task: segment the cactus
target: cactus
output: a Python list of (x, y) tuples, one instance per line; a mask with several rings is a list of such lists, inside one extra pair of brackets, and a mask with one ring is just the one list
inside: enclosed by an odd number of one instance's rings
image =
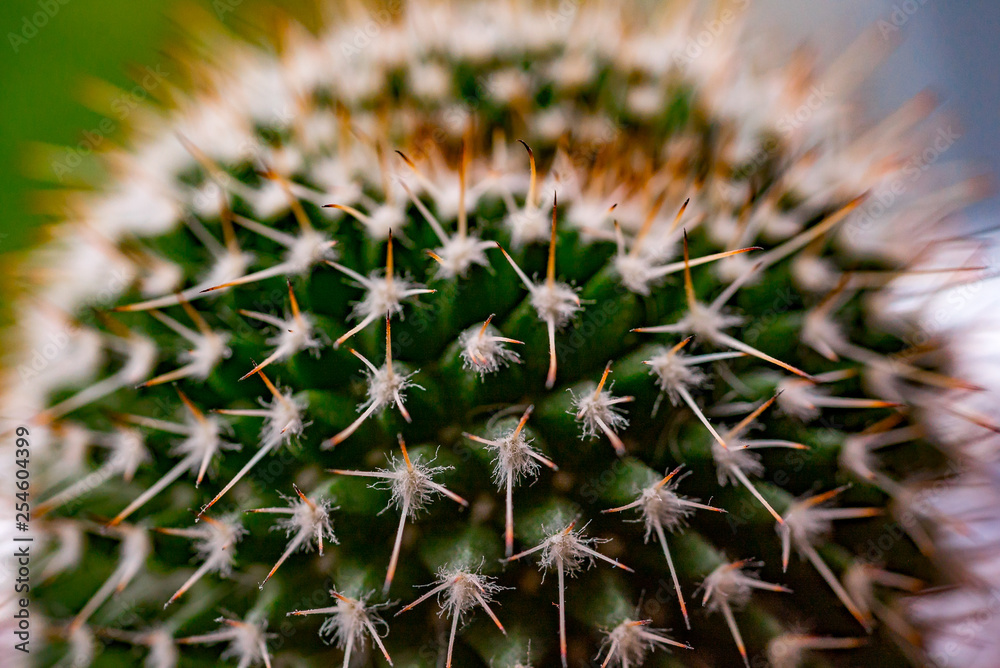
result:
[[(371, 7), (334, 3), (318, 35), (286, 20), (249, 38), (195, 12), (184, 19), (194, 35), (174, 54), (159, 104), (136, 112), (131, 139), (99, 159), (107, 179), (95, 191), (65, 193), (66, 219), (25, 263), (34, 285), (18, 296), (5, 415), (24, 415), (32, 444), (33, 533), (44, 556), (30, 595), (46, 626), (40, 665), (219, 665), (576, 666), (783, 665), (897, 665), (920, 658), (923, 630), (899, 601), (942, 576), (933, 563), (935, 527), (947, 522), (910, 481), (956, 471), (922, 426), (929, 402), (974, 388), (950, 372), (948, 345), (925, 345), (908, 313), (887, 317), (897, 287), (937, 276), (956, 281), (976, 267), (937, 265), (923, 253), (942, 217), (975, 197), (974, 184), (907, 193), (904, 213), (935, 207), (916, 221), (876, 212), (870, 190), (897, 177), (922, 141), (923, 96), (863, 133), (850, 119), (847, 70), (876, 58), (876, 40), (862, 38), (838, 65), (821, 72), (800, 53), (784, 68), (760, 69), (736, 8), (721, 8), (727, 28), (709, 48), (692, 41), (715, 14), (680, 6), (461, 4), (432, 1)], [(805, 105), (812, 87), (830, 84), (841, 95), (817, 110)], [(53, 330), (64, 334), (41, 369), (31, 359)]]

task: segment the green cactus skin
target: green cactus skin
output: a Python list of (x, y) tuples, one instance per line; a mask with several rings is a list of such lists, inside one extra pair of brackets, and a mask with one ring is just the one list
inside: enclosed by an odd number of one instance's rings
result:
[[(94, 379), (76, 380), (46, 394), (32, 427), (51, 441), (57, 459), (72, 427), (92, 434), (141, 434), (150, 457), (125, 481), (118, 468), (85, 493), (42, 509), (33, 529), (51, 537), (50, 560), (63, 543), (58, 528), (85, 533), (87, 547), (31, 593), (36, 610), (49, 621), (45, 648), (34, 659), (47, 666), (65, 656), (85, 658), (96, 644), (93, 666), (218, 666), (225, 643), (246, 643), (224, 656), (226, 665), (258, 665), (263, 638), (273, 665), (340, 665), (348, 639), (354, 665), (385, 665), (369, 631), (337, 638), (331, 614), (287, 615), (338, 606), (330, 590), (379, 606), (370, 618), (395, 666), (442, 666), (454, 611), (461, 612), (452, 665), (558, 666), (557, 567), (539, 569), (541, 551), (505, 562), (505, 490), (497, 449), (480, 442), (508, 437), (528, 407), (519, 447), (523, 477), (512, 482), (514, 552), (529, 550), (575, 521), (600, 559), (565, 578), (568, 664), (649, 666), (739, 665), (742, 660), (713, 596), (703, 605), (707, 577), (756, 576), (790, 591), (757, 591), (732, 609), (752, 665), (901, 665), (919, 655), (913, 629), (895, 607), (900, 592), (879, 585), (865, 601), (846, 594), (870, 632), (853, 616), (808, 560), (798, 558), (803, 544), (840, 578), (873, 556), (879, 571), (935, 583), (940, 577), (888, 510), (902, 486), (897, 480), (932, 475), (948, 465), (931, 443), (914, 438), (862, 461), (845, 450), (845, 443), (917, 423), (910, 387), (951, 387), (957, 382), (907, 353), (907, 331), (890, 331), (868, 315), (860, 275), (891, 278), (900, 258), (858, 250), (865, 190), (894, 167), (858, 167), (853, 179), (837, 181), (838, 162), (853, 154), (837, 143), (830, 120), (812, 119), (802, 134), (778, 135), (774, 107), (751, 119), (758, 92), (781, 83), (792, 100), (810, 85), (789, 71), (758, 73), (722, 46), (740, 46), (736, 35), (727, 35), (716, 56), (683, 61), (685, 40), (670, 36), (676, 56), (657, 70), (629, 47), (640, 41), (696, 30), (707, 15), (576, 5), (568, 17), (559, 8), (411, 6), (339, 8), (322, 39), (286, 27), (276, 47), (249, 47), (216, 25), (171, 68), (173, 103), (238, 111), (240, 102), (211, 94), (234, 85), (260, 64), (306, 75), (290, 117), (243, 110), (251, 147), (225, 159), (226, 138), (182, 133), (185, 158), (154, 178), (175, 184), (179, 213), (161, 231), (135, 216), (125, 231), (91, 230), (102, 252), (147, 277), (160, 258), (180, 268), (190, 307), (168, 302), (173, 289), (144, 295), (139, 280), (130, 280), (109, 303), (88, 298), (54, 306), (111, 350)], [(716, 442), (682, 395), (687, 392), (733, 453), (761, 455), (746, 466), (754, 488), (779, 516), (800, 500), (843, 487), (828, 505), (841, 510), (794, 525), (787, 573), (774, 517), (741, 483), (719, 486)], [(413, 295), (390, 307), (392, 370), (403, 387), (404, 414), (389, 395), (376, 399), (376, 411), (343, 439), (337, 438), (367, 406), (371, 373), (386, 363), (386, 308), (351, 309), (367, 295), (335, 262), (383, 287), (387, 252), (391, 249), (396, 289), (435, 291)], [(315, 256), (271, 277), (204, 294), (204, 273), (227, 246), (254, 255), (243, 274), (284, 265), (288, 242), (316, 233)], [(149, 420), (192, 426), (195, 441), (213, 419), (224, 440), (242, 448), (211, 452), (204, 480), (195, 482), (201, 451), (196, 448), (178, 478), (119, 524), (111, 519), (182, 461), (176, 445), (185, 438)], [(332, 472), (432, 466), (435, 489), (408, 508), (397, 567), (387, 594), (381, 593), (407, 492), (396, 494), (375, 479)], [(443, 569), (462, 569), (496, 585), (488, 598), (504, 633), (472, 598), (442, 610), (435, 597), (397, 616)], [(644, 525), (641, 508), (606, 512), (635, 502), (645, 488), (669, 490), (709, 508), (674, 509), (662, 527), (689, 616), (687, 629), (654, 522)], [(674, 359), (734, 351), (721, 332), (794, 368), (793, 372), (753, 355), (723, 355), (680, 370), (703, 380), (669, 384), (665, 393), (648, 363), (694, 334)], [(110, 393), (64, 411), (59, 403), (135, 361), (141, 336), (151, 341), (157, 361)], [(184, 364), (191, 337), (210, 331), (228, 336), (205, 372), (135, 388)], [(551, 364), (546, 325), (537, 306), (550, 280), (568, 286), (565, 323), (555, 323), (556, 384), (545, 387)], [(147, 555), (135, 547), (136, 570), (121, 593), (80, 617), (101, 584), (121, 576), (124, 531), (149, 540)], [(694, 298), (705, 306), (741, 280), (715, 315), (740, 317), (717, 329), (703, 319), (670, 334), (637, 331), (686, 319)], [(164, 604), (213, 552), (194, 550), (208, 535), (233, 552), (231, 568), (212, 568), (164, 610)], [(622, 622), (691, 647), (640, 648), (604, 637)], [(62, 479), (40, 472), (45, 500), (108, 462), (104, 448), (87, 448), (83, 470)], [(482, 329), (512, 354), (480, 373), (466, 346)], [(794, 402), (806, 392), (859, 401), (796, 414)], [(631, 257), (643, 271), (673, 265), (660, 279), (629, 284), (621, 273)], [(212, 534), (206, 519), (237, 518), (246, 534), (235, 541)], [(465, 255), (443, 244), (426, 217), (437, 219), (450, 238), (484, 241)], [(266, 443), (270, 451), (207, 511), (202, 510)], [(357, 50), (348, 37), (367, 20), (379, 22), (380, 37)], [(606, 395), (632, 399), (614, 405), (622, 424), (604, 404), (578, 418), (581, 402)], [(374, 80), (352, 98), (330, 84), (348, 76)], [(265, 577), (303, 526), (312, 531), (265, 582)], [(834, 321), (845, 343), (832, 360), (823, 345)], [(290, 353), (240, 381), (289, 337)], [(137, 143), (146, 129), (166, 136), (170, 121), (137, 120)], [(866, 144), (871, 165), (898, 149), (877, 141)], [(371, 314), (370, 323), (338, 347), (333, 342)], [(168, 296), (160, 310), (130, 307), (151, 297)], [(343, 169), (341, 188), (329, 191), (331, 164)], [(328, 66), (316, 73), (314, 50), (325, 44)], [(300, 514), (246, 513), (298, 504)], [(720, 252), (753, 249), (702, 265), (698, 259)], [(744, 428), (726, 431), (782, 392)], [(816, 520), (816, 531), (798, 544), (795, 531)], [(441, 35), (427, 32), (428, 21), (445, 16)], [(237, 621), (211, 636), (222, 613)], [(783, 446), (741, 451), (749, 440)], [(554, 247), (548, 255), (551, 215), (556, 222)], [(266, 637), (245, 624), (267, 621)], [(857, 472), (866, 461), (877, 470), (867, 478)], [(439, 96), (426, 93), (444, 73)], [(485, 21), (477, 46), (475, 16)], [(512, 262), (536, 284), (524, 285)], [(750, 559), (744, 571), (724, 564)]]

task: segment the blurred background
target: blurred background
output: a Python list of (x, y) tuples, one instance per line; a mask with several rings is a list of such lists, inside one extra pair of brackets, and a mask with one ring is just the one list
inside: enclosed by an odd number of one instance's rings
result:
[[(25, 247), (43, 217), (32, 207), (31, 194), (46, 183), (55, 184), (51, 158), (38, 159), (38, 146), (73, 146), (87, 137), (101, 139), (114, 134), (114, 117), (110, 131), (103, 115), (84, 106), (82, 88), (87, 79), (99, 78), (127, 88), (130, 70), (159, 61), (159, 51), (178, 28), (173, 18), (181, 0), (2, 0), (0, 12), (0, 166), (0, 254)], [(792, 45), (808, 38), (831, 58), (865, 27), (875, 24), (901, 44), (864, 89), (874, 113), (889, 110), (928, 87), (960, 123), (962, 138), (950, 149), (948, 158), (970, 162), (980, 170), (1000, 174), (1000, 128), (996, 122), (1000, 103), (1000, 4), (994, 0), (947, 2), (943, 0), (756, 0), (754, 31), (785, 36)], [(259, 0), (183, 0), (219, 13), (234, 27), (263, 10)], [(969, 211), (970, 222), (978, 228), (1000, 219), (1000, 198), (994, 197)], [(314, 0), (270, 0), (307, 20), (315, 16)]]

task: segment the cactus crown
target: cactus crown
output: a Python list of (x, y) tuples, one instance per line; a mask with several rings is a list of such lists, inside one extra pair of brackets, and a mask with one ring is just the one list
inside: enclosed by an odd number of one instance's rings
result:
[[(112, 187), (66, 197), (71, 217), (37, 259), (50, 275), (19, 307), (23, 332), (71, 331), (42, 373), (26, 374), (7, 403), (32, 415), (35, 437), (54, 462), (39, 471), (47, 500), (33, 527), (47, 538), (50, 571), (36, 593), (54, 639), (44, 661), (64, 653), (105, 666), (145, 645), (150, 666), (215, 665), (214, 654), (196, 646), (228, 642), (220, 658), (235, 665), (379, 663), (470, 666), (577, 665), (734, 665), (764, 656), (776, 641), (834, 664), (894, 665), (917, 648), (888, 578), (860, 598), (840, 584), (870, 543), (889, 532), (886, 505), (912, 492), (902, 475), (939, 472), (944, 460), (913, 426), (926, 394), (964, 388), (944, 372), (940, 347), (907, 345), (911, 329), (871, 316), (865, 302), (919, 269), (897, 235), (929, 240), (936, 219), (908, 228), (865, 210), (865, 192), (900, 170), (918, 119), (912, 108), (858, 134), (843, 134), (847, 98), (801, 115), (813, 85), (845, 84), (841, 69), (818, 72), (801, 53), (783, 68), (757, 69), (731, 9), (728, 33), (693, 57), (690, 39), (712, 15), (675, 6), (657, 11), (629, 4), (487, 5), (429, 1), (377, 7), (340, 6), (320, 36), (286, 23), (272, 45), (252, 45), (214, 23), (175, 62), (167, 109), (141, 111), (132, 145), (105, 156)], [(878, 553), (878, 568), (922, 579), (937, 576), (907, 538)], [(863, 41), (841, 65), (872, 58), (872, 44)], [(403, 615), (388, 617), (397, 600), (414, 600)], [(373, 25), (379, 37), (357, 43)]]

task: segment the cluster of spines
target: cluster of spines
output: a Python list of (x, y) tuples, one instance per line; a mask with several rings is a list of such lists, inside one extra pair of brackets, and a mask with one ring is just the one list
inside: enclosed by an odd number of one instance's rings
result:
[[(791, 507), (782, 518), (745, 475), (763, 471), (752, 450), (763, 447), (805, 448), (794, 441), (742, 439), (743, 433), (781, 394), (763, 403), (731, 429), (719, 434), (689, 392), (704, 381), (694, 365), (751, 355), (797, 373), (804, 385), (785, 388), (798, 393), (795, 405), (859, 408), (886, 407), (890, 403), (863, 399), (837, 399), (807, 391), (818, 380), (754, 348), (726, 338), (733, 351), (685, 358), (682, 348), (692, 340), (690, 336), (647, 362), (660, 390), (674, 401), (682, 399), (711, 435), (720, 484), (731, 479), (744, 485), (776, 519), (786, 564), (791, 542), (813, 562), (844, 604), (867, 627), (869, 622), (811, 545), (829, 519), (870, 516), (874, 509), (812, 510), (831, 495), (822, 495)], [(303, 432), (303, 406), (272, 384), (263, 367), (317, 345), (289, 282), (290, 321), (268, 321), (293, 339), (243, 376), (259, 375), (273, 397), (260, 409), (219, 409), (218, 414), (265, 418), (260, 448), (234, 478), (197, 515), (209, 528), (161, 530), (165, 533), (203, 540), (201, 568), (167, 601), (172, 603), (200, 577), (214, 570), (225, 576), (231, 568), (232, 550), (245, 530), (237, 523), (212, 519), (204, 513), (271, 450)], [(566, 665), (565, 578), (597, 558), (631, 570), (588, 546), (595, 541), (575, 531), (573, 522), (555, 531), (536, 547), (513, 556), (513, 486), (523, 475), (536, 476), (539, 463), (557, 470), (556, 464), (532, 448), (522, 433), (532, 409), (528, 408), (515, 428), (495, 439), (465, 435), (495, 452), (494, 477), (505, 491), (507, 527), (504, 533), (508, 562), (540, 551), (543, 570), (556, 570), (559, 588), (560, 654)], [(219, 423), (203, 413), (178, 389), (191, 419), (187, 426), (136, 416), (121, 416), (122, 421), (187, 436), (177, 450), (187, 455), (168, 474), (111, 521), (116, 526), (186, 470), (197, 471), (199, 483), (216, 453), (227, 446)], [(445, 494), (466, 507), (469, 503), (432, 479), (443, 468), (412, 462), (400, 436), (403, 462), (377, 471), (331, 471), (335, 473), (384, 479), (401, 516), (383, 592), (387, 595), (398, 560), (404, 525), (437, 494)], [(686, 626), (690, 628), (689, 615), (664, 532), (680, 529), (694, 509), (725, 511), (675, 494), (677, 470), (643, 491), (635, 502), (606, 512), (639, 509), (649, 535), (654, 532), (663, 550)], [(379, 316), (385, 317), (386, 363), (379, 369), (354, 349), (350, 351), (368, 366), (368, 399), (356, 421), (323, 444), (332, 448), (347, 439), (367, 416), (394, 403), (409, 421), (401, 392), (414, 384), (392, 366), (391, 318), (402, 306), (382, 299), (343, 340)], [(324, 541), (334, 542), (329, 500), (306, 496), (297, 487), (287, 506), (247, 511), (289, 515), (276, 525), (288, 534), (289, 544), (260, 586), (295, 552), (314, 544), (322, 555)], [(632, 397), (615, 397), (605, 387), (612, 365), (609, 361), (598, 383), (574, 398), (571, 412), (587, 440), (603, 434), (621, 457), (627, 451), (617, 432), (629, 424), (617, 406)], [(747, 654), (731, 609), (744, 603), (758, 581), (741, 575), (744, 562), (719, 565), (706, 579), (704, 604), (722, 612), (745, 661)], [(568, 321), (557, 317), (555, 269), (557, 210), (553, 201), (546, 283), (534, 283), (503, 253), (529, 290), (531, 302), (548, 331), (550, 358), (546, 387), (554, 384), (556, 369), (555, 330)], [(604, 664), (638, 665), (636, 658), (661, 645), (687, 646), (645, 628), (649, 621), (627, 619), (610, 631)], [(705, 312), (690, 329), (709, 339), (725, 337), (716, 329), (732, 324), (713, 315), (746, 279), (739, 278), (709, 307), (700, 306), (694, 298), (687, 238), (683, 236), (684, 281), (689, 309)], [(335, 594), (338, 602), (325, 629), (336, 628), (350, 607), (354, 626), (335, 634), (348, 656), (367, 633), (385, 651), (362, 602)], [(484, 577), (473, 572), (457, 571), (445, 574), (436, 589), (480, 604), (503, 630), (487, 603), (496, 586), (475, 585)], [(481, 374), (499, 369), (498, 353), (482, 343), (490, 320), (466, 336), (463, 353), (468, 370)], [(227, 621), (227, 631), (178, 642), (248, 641), (246, 652), (267, 655), (264, 641), (242, 639), (243, 622)], [(393, 292), (392, 237), (389, 233), (385, 277), (377, 280), (389, 295), (411, 296), (414, 289), (404, 285), (402, 294)], [(447, 659), (450, 664), (456, 626), (469, 603), (451, 601), (443, 605), (453, 621)], [(116, 574), (108, 583), (124, 585), (147, 554), (130, 549), (133, 572), (127, 577)], [(106, 596), (99, 592), (74, 623), (78, 627)], [(204, 333), (209, 328), (184, 298), (179, 302)], [(154, 310), (154, 315), (182, 335), (188, 334), (179, 324)], [(332, 266), (361, 282), (362, 276), (332, 261)], [(573, 305), (580, 302), (568, 288), (562, 288)], [(497, 343), (519, 343), (510, 338), (493, 336)], [(454, 594), (459, 582), (472, 593)], [(639, 331), (675, 331), (672, 326)], [(260, 313), (244, 312), (249, 317), (265, 320)], [(761, 588), (783, 590), (778, 584)], [(143, 385), (158, 384), (162, 376)], [(731, 256), (727, 252), (709, 260)]]
[[(854, 199), (760, 257), (752, 239), (741, 238), (730, 250), (689, 258), (686, 229), (704, 225), (704, 211), (690, 225), (681, 223), (686, 203), (666, 229), (650, 234), (663, 194), (627, 242), (619, 224), (607, 231), (614, 207), (605, 206), (594, 228), (580, 226), (580, 234), (617, 241), (614, 269), (629, 292), (642, 295), (656, 291), (669, 273), (684, 271), (684, 294), (689, 313), (674, 324), (645, 327), (644, 332), (693, 334), (696, 340), (732, 350), (685, 357), (683, 349), (692, 339), (683, 339), (646, 361), (660, 390), (673, 402), (684, 402), (710, 434), (720, 483), (732, 481), (744, 485), (774, 517), (787, 555), (792, 544), (814, 563), (858, 620), (869, 621), (860, 586), (851, 594), (825, 570), (811, 545), (832, 518), (863, 516), (870, 510), (823, 511), (808, 500), (789, 506), (782, 516), (749, 479), (763, 470), (754, 450), (765, 447), (803, 447), (794, 441), (744, 439), (744, 432), (774, 400), (789, 414), (812, 420), (819, 408), (875, 408), (892, 406), (894, 402), (833, 397), (818, 390), (816, 382), (837, 382), (847, 371), (813, 376), (724, 332), (740, 321), (723, 307), (739, 288), (758, 279), (770, 267), (822, 239), (859, 205)], [(356, 198), (360, 206), (336, 205), (359, 222), (373, 238), (388, 238), (386, 271), (364, 276), (338, 261), (334, 239), (313, 226), (299, 199), (316, 200), (317, 194), (267, 168), (258, 174), (291, 211), (299, 228), (297, 235), (280, 231), (222, 207), (223, 246), (193, 220), (190, 227), (219, 261), (211, 277), (178, 293), (119, 308), (123, 311), (151, 310), (152, 316), (194, 346), (179, 368), (149, 379), (156, 349), (147, 338), (106, 318), (108, 344), (128, 359), (120, 371), (47, 410), (44, 420), (56, 419), (131, 385), (205, 379), (230, 350), (226, 333), (213, 331), (191, 303), (222, 290), (276, 277), (305, 277), (325, 263), (342, 272), (365, 290), (354, 314), (357, 324), (345, 327), (337, 345), (385, 317), (387, 345), (393, 316), (401, 313), (405, 300), (430, 291), (392, 270), (392, 229), (407, 220), (394, 184), (383, 188), (386, 203), (372, 203), (367, 195)], [(551, 227), (542, 200), (534, 153), (529, 149), (530, 181), (521, 205), (508, 192), (506, 224), (515, 247), (551, 237), (544, 280), (533, 281), (504, 250), (504, 255), (528, 291), (530, 306), (544, 326), (550, 349), (546, 386), (552, 388), (558, 371), (556, 333), (585, 307), (573, 286), (557, 281), (555, 263), (557, 201), (553, 198)], [(429, 179), (405, 153), (399, 155), (434, 204), (433, 211), (405, 184), (401, 188), (442, 244), (428, 251), (440, 279), (460, 279), (471, 267), (482, 266), (493, 244), (468, 231), (468, 207), (483, 191), (468, 185), (468, 153), (463, 149), (457, 170), (439, 170), (459, 184), (456, 191)], [(278, 328), (272, 350), (243, 377), (259, 374), (271, 393), (271, 402), (260, 409), (220, 409), (215, 412), (266, 419), (260, 448), (233, 482), (289, 437), (302, 432), (304, 403), (276, 389), (262, 370), (322, 344), (322, 332), (301, 312), (289, 283), (290, 315), (285, 319), (247, 310), (242, 314)], [(718, 430), (691, 392), (705, 382), (696, 365), (752, 355), (798, 376), (780, 382), (782, 391), (761, 405), (748, 407), (749, 416), (730, 430)], [(215, 415), (202, 412), (178, 390), (189, 417), (185, 425), (133, 415), (115, 415), (120, 423), (161, 430), (184, 436), (176, 451), (183, 456), (175, 468), (111, 522), (123, 532), (140, 530), (122, 523), (126, 516), (174, 480), (191, 471), (201, 483), (216, 455), (230, 446)], [(833, 311), (864, 285), (841, 282), (805, 319), (802, 341), (829, 359), (844, 358), (914, 381), (951, 389), (961, 386), (959, 382), (898, 359), (891, 360), (849, 342), (833, 324)], [(604, 390), (610, 363), (599, 383), (576, 396), (572, 411), (585, 437), (604, 435), (621, 455), (625, 448), (617, 432), (628, 423), (617, 407), (624, 399)], [(331, 539), (327, 501), (296, 491), (287, 508), (264, 509), (292, 516), (284, 525), (291, 539), (281, 562), (298, 548)], [(353, 350), (370, 372), (367, 401), (358, 422), (387, 406), (396, 405), (408, 421), (403, 391), (412, 385), (408, 374), (395, 370), (390, 344), (380, 368)], [(506, 345), (521, 341), (490, 332), (490, 320), (462, 340), (462, 358), (471, 371), (485, 375), (519, 359)], [(744, 561), (716, 567), (710, 596), (707, 584), (705, 602), (723, 613), (742, 649), (739, 633), (726, 611), (756, 579), (743, 574)], [(843, 453), (845, 467), (900, 497), (905, 490), (871, 465), (871, 452), (885, 443), (900, 442), (876, 435), (871, 439), (859, 437)], [(254, 660), (267, 658), (262, 625), (227, 619), (222, 631), (185, 642), (231, 641)], [(733, 280), (709, 305), (697, 301), (690, 268), (702, 264), (746, 255), (754, 264), (726, 263), (720, 274)], [(656, 645), (640, 620), (627, 619), (614, 628), (605, 661), (635, 662), (631, 648)], [(282, 261), (258, 271), (249, 271), (249, 259), (237, 243), (234, 224), (284, 248)], [(92, 612), (113, 589), (125, 587), (149, 552), (135, 537), (122, 568), (83, 610)], [(206, 172), (231, 186), (237, 195), (248, 188), (228, 177), (196, 144), (184, 142)], [(411, 479), (409, 487), (392, 488), (394, 501), (422, 489), (415, 465), (406, 456), (406, 465), (391, 472)], [(130, 450), (133, 460), (109, 460), (108, 475), (132, 476), (135, 458), (148, 456), (140, 444)], [(512, 459), (497, 476), (511, 496), (515, 471)], [(161, 311), (176, 304), (183, 307), (195, 330)], [(456, 217), (456, 234), (446, 234), (437, 217)], [(331, 448), (352, 435), (350, 426), (325, 442)], [(668, 257), (664, 249), (683, 243), (683, 260)], [(851, 646), (852, 639), (828, 639), (826, 647)], [(662, 518), (657, 536), (669, 561)], [(208, 553), (204, 562), (222, 570), (225, 564)], [(576, 537), (570, 525), (551, 535)], [(54, 498), (46, 510), (73, 496), (68, 489), (61, 499)], [(512, 529), (505, 529), (505, 544), (512, 553)], [(823, 648), (823, 638), (815, 639), (800, 646)], [(401, 504), (400, 537), (409, 509)], [(86, 614), (71, 625), (71, 633), (81, 630)], [(576, 538), (576, 547), (586, 547), (586, 539)], [(449, 611), (455, 621), (462, 610)], [(229, 485), (203, 511), (222, 497)]]

